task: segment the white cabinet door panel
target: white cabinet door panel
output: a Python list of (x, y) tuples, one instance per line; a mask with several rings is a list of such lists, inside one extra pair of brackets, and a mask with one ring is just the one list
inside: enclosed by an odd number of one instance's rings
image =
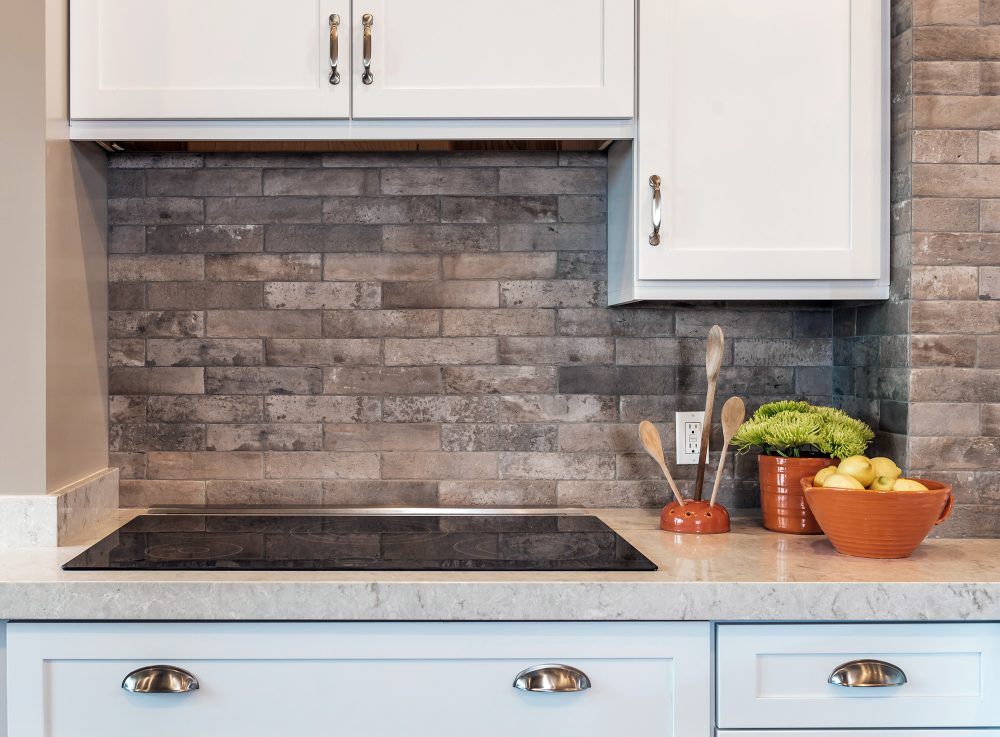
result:
[[(396, 737), (407, 734), (447, 737), (508, 737), (512, 734), (569, 734), (591, 737), (624, 734), (682, 737), (710, 733), (710, 631), (708, 623), (563, 623), (233, 623), (15, 624), (10, 626), (11, 722), (18, 725), (17, 737), (102, 737), (131, 734), (166, 737), (189, 733), (217, 737), (274, 737), (278, 735), (363, 735), (367, 737)], [(512, 688), (515, 676), (525, 668), (545, 663), (563, 663), (582, 669), (592, 681), (591, 689), (574, 693), (529, 693)], [(198, 691), (175, 694), (136, 694), (119, 688), (123, 677), (133, 669), (163, 663), (183, 668), (200, 680)]]
[[(1000, 625), (987, 623), (917, 624), (771, 625), (719, 625), (717, 641), (718, 665), (718, 727), (729, 729), (831, 729), (1000, 727), (1000, 704), (994, 695), (1000, 691)], [(904, 685), (871, 688), (838, 686), (827, 682), (832, 672), (843, 664), (857, 659), (874, 659), (888, 662), (904, 671), (907, 681)]]
[[(346, 0), (171, 0), (155, 3), (138, 0), (75, 0), (71, 1), (71, 117), (77, 119), (191, 119), (348, 118), (350, 109), (350, 1)], [(330, 15), (340, 15), (338, 34), (341, 83), (330, 84)]]
[[(880, 0), (659, 0), (640, 5), (639, 224), (637, 278), (643, 280), (877, 280), (881, 274), (886, 200), (884, 184), (884, 3)], [(648, 245), (653, 216), (652, 191), (645, 183), (655, 174), (662, 178), (661, 245)]]
[[(634, 109), (635, 50), (635, 1), (631, 0), (423, 0), (355, 0), (353, 21), (355, 38), (353, 92), (354, 118), (632, 118)], [(371, 84), (363, 84), (363, 15), (372, 15)]]

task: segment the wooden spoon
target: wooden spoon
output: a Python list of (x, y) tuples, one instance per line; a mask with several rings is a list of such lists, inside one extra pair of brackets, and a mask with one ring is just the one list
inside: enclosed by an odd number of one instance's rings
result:
[(724, 468), (732, 438), (745, 419), (746, 410), (743, 400), (738, 397), (731, 397), (725, 403), (722, 409), (721, 418), (723, 433), (723, 444), (709, 506), (714, 506), (717, 495), (721, 482)]
[(651, 422), (645, 420), (640, 423), (639, 429), (641, 441), (645, 450), (659, 465), (678, 503), (683, 506), (685, 502), (679, 491), (665, 462), (660, 434)]
[(713, 325), (709, 332), (706, 349), (706, 366), (708, 382), (705, 411), (703, 419), (703, 428), (696, 479), (693, 496), (694, 500), (701, 500), (706, 468), (708, 451), (712, 427), (715, 395), (718, 377), (722, 362), (724, 350), (724, 338), (722, 330), (718, 325)]

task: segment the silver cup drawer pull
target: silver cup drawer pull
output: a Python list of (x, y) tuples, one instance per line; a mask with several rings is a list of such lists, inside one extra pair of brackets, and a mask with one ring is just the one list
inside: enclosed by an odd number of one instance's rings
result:
[(543, 664), (528, 668), (518, 673), (513, 682), (513, 687), (524, 691), (550, 693), (583, 691), (591, 688), (591, 680), (583, 671), (571, 666), (558, 664)]
[(126, 675), (122, 682), (122, 688), (127, 691), (138, 693), (184, 693), (198, 690), (200, 686), (197, 678), (191, 673), (179, 667), (167, 665), (152, 665), (135, 670)]
[(844, 663), (836, 668), (829, 677), (828, 683), (838, 686), (851, 688), (860, 687), (898, 687), (907, 683), (907, 677), (902, 669), (890, 663), (874, 659), (860, 659)]

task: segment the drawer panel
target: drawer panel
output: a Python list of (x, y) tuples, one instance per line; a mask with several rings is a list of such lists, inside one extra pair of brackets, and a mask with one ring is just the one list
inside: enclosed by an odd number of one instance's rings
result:
[[(718, 727), (725, 729), (819, 729), (1000, 727), (1000, 703), (994, 695), (1000, 692), (1000, 625), (973, 623), (948, 624), (720, 625), (718, 629)], [(883, 660), (901, 669), (907, 678), (904, 685), (870, 688), (837, 686), (828, 682), (833, 671), (846, 662), (861, 659)]]
[[(647, 733), (675, 723), (678, 734), (708, 730), (709, 628), (707, 624), (489, 624), (455, 623), (362, 624), (14, 624), (10, 628), (11, 697), (10, 723), (18, 725), (17, 737), (106, 737), (110, 734), (170, 735), (198, 733), (222, 737), (271, 737), (282, 734), (394, 736), (429, 727), (439, 736), (507, 735), (520, 731), (606, 735), (621, 729)], [(577, 693), (530, 693), (511, 688), (515, 675), (527, 667), (550, 662), (570, 664), (588, 674), (593, 687)], [(198, 677), (200, 689), (180, 694), (132, 694), (120, 688), (122, 678), (133, 669), (163, 663), (182, 668)], [(683, 711), (674, 710), (674, 689), (684, 693)]]

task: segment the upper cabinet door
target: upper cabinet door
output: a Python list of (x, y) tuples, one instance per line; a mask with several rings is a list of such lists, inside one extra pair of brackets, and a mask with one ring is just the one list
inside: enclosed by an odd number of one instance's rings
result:
[[(355, 0), (353, 18), (355, 45), (353, 92), (355, 118), (631, 118), (634, 114), (635, 46), (635, 9), (633, 0)], [(365, 64), (366, 49), (370, 50), (370, 64)]]
[[(867, 0), (645, 0), (640, 7), (640, 91), (639, 114), (637, 279), (657, 280), (879, 280), (887, 248), (886, 127), (888, 93), (885, 51), (887, 1)], [(654, 175), (660, 181), (660, 244), (649, 244), (655, 213)]]
[[(162, 2), (138, 2), (134, 0), (71, 0), (71, 117), (77, 119), (206, 119), (348, 118), (350, 110), (350, 0), (166, 0)], [(340, 83), (331, 84), (331, 58), (335, 51), (339, 59)]]

